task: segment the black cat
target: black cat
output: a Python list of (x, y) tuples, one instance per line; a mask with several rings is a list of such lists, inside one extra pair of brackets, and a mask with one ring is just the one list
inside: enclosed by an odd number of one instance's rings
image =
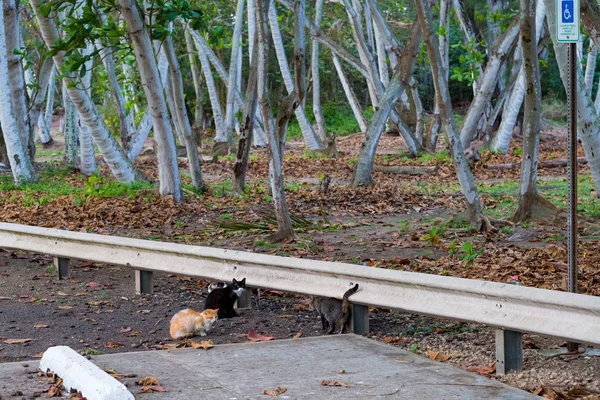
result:
[(204, 305), (204, 310), (209, 309), (218, 309), (218, 317), (219, 319), (236, 317), (237, 314), (233, 307), (235, 302), (245, 290), (246, 286), (246, 279), (245, 278), (240, 281), (233, 279), (232, 284), (222, 288), (218, 288), (211, 290), (206, 299)]

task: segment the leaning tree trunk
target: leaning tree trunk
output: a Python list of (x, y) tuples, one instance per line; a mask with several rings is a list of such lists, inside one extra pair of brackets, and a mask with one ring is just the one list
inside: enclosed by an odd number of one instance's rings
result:
[(192, 127), (197, 143), (200, 144), (203, 129), (204, 115), (203, 105), (204, 93), (202, 83), (202, 77), (198, 63), (198, 62), (192, 39), (188, 31), (184, 30), (186, 44), (186, 48), (192, 74), (195, 95), (194, 124)]
[(332, 52), (332, 59), (343, 88), (344, 92), (352, 110), (361, 132), (367, 132), (367, 123), (357, 98), (345, 74), (338, 58), (336, 54)]
[(427, 49), (431, 66), (436, 95), (439, 100), (441, 118), (449, 141), (454, 165), (459, 183), (465, 197), (467, 210), (472, 226), (478, 230), (491, 230), (492, 226), (483, 213), (476, 185), (471, 171), (464, 155), (464, 150), (456, 126), (452, 110), (450, 96), (447, 83), (440, 67), (441, 61), (437, 39), (433, 29), (432, 17), (427, 0), (415, 0), (418, 19)]
[[(277, 232), (269, 238), (269, 241), (276, 242), (288, 239), (293, 237), (293, 229), (285, 195), (282, 165), (283, 159), (283, 143), (286, 126), (294, 111), (292, 104), (296, 101), (298, 106), (300, 99), (297, 92), (303, 89), (297, 86), (281, 103), (277, 119), (277, 131), (273, 121), (272, 112), (268, 94), (268, 60), (269, 44), (267, 22), (268, 9), (271, 2), (267, 0), (256, 0), (257, 14), (257, 25), (259, 69), (258, 86), (260, 107), (268, 140), (269, 166), (269, 177), (278, 228)], [(296, 58), (304, 53), (296, 53), (296, 44), (299, 38), (295, 39), (295, 62), (303, 62), (303, 56), (300, 60)], [(303, 5), (302, 0), (297, 0), (295, 6), (299, 4)], [(295, 17), (296, 24), (300, 17), (297, 13)]]
[[(502, 117), (502, 121), (492, 144), (492, 150), (504, 153), (508, 151), (510, 140), (525, 94), (525, 70), (526, 66), (522, 62), (520, 71), (505, 108)], [(536, 33), (536, 48), (539, 41), (543, 27), (545, 12), (544, 2), (540, 1), (536, 5), (536, 23), (535, 27)], [(524, 45), (520, 41), (520, 48)]]
[(183, 200), (181, 183), (178, 168), (175, 145), (170, 118), (167, 110), (161, 78), (156, 61), (151, 40), (143, 18), (143, 13), (135, 0), (118, 0), (117, 3), (126, 22), (128, 35), (133, 47), (143, 85), (153, 122), (154, 138), (156, 142), (156, 152), (158, 163), (158, 170), (160, 186), (159, 190), (161, 195), (165, 196), (170, 195), (177, 201)]
[(422, 39), (418, 24), (415, 23), (411, 28), (408, 41), (392, 78), (389, 84), (380, 100), (379, 108), (375, 111), (368, 128), (358, 157), (353, 185), (357, 186), (374, 184), (372, 173), (376, 150), (378, 142), (383, 132), (385, 123), (389, 115), (399, 98), (400, 94), (405, 88), (412, 74), (414, 62), (418, 53), (420, 44)]
[(241, 72), (238, 67), (239, 66), (238, 59), (240, 55), (239, 49), (241, 40), (242, 32), (244, 9), (244, 0), (238, 0), (237, 8), (235, 16), (235, 22), (232, 40), (231, 53), (229, 69), (229, 77), (227, 91), (226, 105), (225, 120), (226, 138), (230, 151), (234, 150), (233, 130), (235, 123), (235, 118), (234, 99), (237, 88), (237, 77)]
[[(10, 76), (9, 61), (13, 50), (8, 45), (4, 27), (5, 28), (4, 13), (0, 13), (0, 87), (5, 88), (10, 88), (10, 90), (0, 90), (0, 123), (2, 127), (2, 132), (15, 184), (34, 182), (37, 178), (30, 157), (27, 151), (28, 136), (21, 133), (22, 124), (18, 124), (18, 119), (23, 119), (24, 115), (17, 118), (16, 112), (11, 95), (12, 90), (11, 86), (11, 81), (14, 77)], [(2, 8), (6, 10), (5, 4), (2, 2)]]
[(517, 17), (511, 24), (495, 44), (483, 74), (479, 79), (480, 85), (465, 117), (460, 137), (464, 149), (469, 145), (473, 138), (480, 120), (483, 115), (498, 82), (500, 69), (504, 62), (510, 50), (515, 44), (519, 30)]
[(172, 40), (172, 36), (169, 36), (163, 44), (169, 64), (170, 75), (175, 109), (172, 112), (182, 134), (186, 148), (192, 185), (198, 191), (202, 191), (204, 187), (197, 144), (188, 118), (187, 111), (184, 99), (184, 90), (180, 66), (175, 53)]
[[(98, 115), (94, 105), (87, 93), (76, 84), (75, 78), (75, 74), (67, 74), (64, 78), (67, 83), (69, 95), (73, 100), (79, 112), (81, 117), (90, 130), (94, 142), (100, 151), (114, 176), (121, 182), (127, 183), (136, 179), (136, 173), (132, 165), (129, 161), (108, 130), (104, 122)], [(55, 46), (59, 40), (59, 34), (54, 20), (39, 9), (43, 4), (43, 0), (30, 0), (35, 12), (38, 23), (44, 40), (48, 48)], [(64, 62), (64, 51), (59, 51), (52, 56), (58, 69), (63, 68)]]
[[(281, 72), (288, 94), (291, 94), (295, 89), (287, 59), (285, 53), (284, 45), (278, 23), (276, 8), (273, 0), (271, 0), (269, 11), (269, 19), (273, 43), (275, 49)], [(301, 105), (295, 109), (295, 114), (302, 132), (305, 143), (308, 148), (312, 150), (324, 149), (324, 144), (316, 134), (313, 129)]]
[[(600, 133), (600, 121), (590, 97), (587, 93), (581, 72), (578, 67), (577, 96), (577, 119), (578, 137), (584, 149), (585, 153), (597, 191), (600, 192)], [(567, 45), (556, 42), (555, 31), (556, 16), (555, 2), (551, 0), (545, 0), (548, 25), (554, 47), (554, 50), (564, 86), (568, 88)], [(600, 27), (600, 5), (590, 0), (581, 0), (581, 21), (588, 34), (597, 47), (600, 43), (600, 32), (597, 27)]]
[(521, 0), (520, 15), (521, 44), (526, 90), (523, 125), (523, 139), (520, 192), (518, 209), (513, 217), (514, 222), (519, 222), (530, 219), (536, 214), (542, 213), (544, 218), (548, 218), (548, 203), (552, 211), (556, 211), (556, 207), (539, 195), (537, 188), (537, 173), (539, 149), (540, 118), (541, 108), (541, 94), (540, 77), (537, 52), (536, 17), (536, 11), (535, 0)]

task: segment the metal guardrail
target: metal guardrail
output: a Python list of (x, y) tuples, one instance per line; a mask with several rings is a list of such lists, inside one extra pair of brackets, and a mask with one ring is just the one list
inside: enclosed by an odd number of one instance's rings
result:
[(68, 231), (6, 223), (0, 223), (0, 248), (18, 249), (69, 258), (126, 266), (143, 271), (158, 271), (214, 280), (228, 281), (245, 277), (249, 286), (308, 295), (338, 296), (356, 282), (361, 286), (351, 298), (352, 303), (406, 311), (438, 317), (477, 323), (513, 331), (532, 333), (585, 343), (600, 345), (600, 298), (591, 296), (490, 282), (374, 268), (359, 265), (274, 256), (239, 251)]

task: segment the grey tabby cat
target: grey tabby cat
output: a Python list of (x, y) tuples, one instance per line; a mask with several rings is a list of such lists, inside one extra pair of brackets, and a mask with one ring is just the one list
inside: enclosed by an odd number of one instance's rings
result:
[(310, 298), (310, 306), (320, 314), (323, 331), (329, 326), (329, 330), (325, 334), (330, 334), (334, 332), (336, 328), (336, 324), (340, 324), (340, 334), (345, 332), (350, 318), (351, 312), (350, 305), (348, 300), (349, 296), (357, 291), (359, 285), (355, 283), (355, 286), (346, 291), (341, 301), (335, 298), (318, 297), (316, 296)]

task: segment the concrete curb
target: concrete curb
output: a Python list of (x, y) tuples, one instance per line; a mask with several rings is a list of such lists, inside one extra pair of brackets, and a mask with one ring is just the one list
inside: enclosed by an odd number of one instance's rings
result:
[(44, 372), (50, 370), (63, 379), (64, 388), (68, 391), (75, 389), (81, 392), (81, 394), (89, 400), (134, 400), (135, 398), (123, 384), (109, 375), (97, 366), (67, 346), (56, 346), (48, 348), (44, 353), (39, 365), (40, 370)]

